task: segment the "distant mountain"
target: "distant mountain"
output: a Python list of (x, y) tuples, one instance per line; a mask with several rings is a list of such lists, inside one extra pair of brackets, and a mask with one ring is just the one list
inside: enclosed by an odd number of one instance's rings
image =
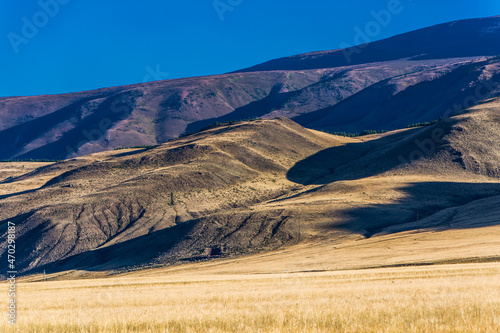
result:
[[(437, 25), (399, 35), (386, 39), (344, 49), (329, 51), (307, 53), (273, 60), (248, 68), (238, 71), (239, 72), (283, 70), (298, 70), (341, 67), (368, 63), (389, 61), (407, 58), (414, 60), (440, 59), (462, 57), (491, 56), (500, 54), (500, 16), (486, 18), (462, 20)], [(361, 41), (364, 37), (358, 32)]]
[[(0, 97), (0, 159), (63, 159), (121, 147), (159, 144), (216, 123), (260, 117), (269, 118), (284, 116), (310, 128), (332, 131), (359, 132), (365, 130), (393, 130), (414, 123), (436, 120), (484, 99), (500, 96), (500, 58), (494, 55), (500, 54), (500, 17), (452, 22), (400, 35), (353, 49), (319, 52), (279, 59), (238, 72), (222, 75), (161, 81), (68, 94), (25, 97)], [(345, 53), (352, 54), (351, 62), (346, 60)]]

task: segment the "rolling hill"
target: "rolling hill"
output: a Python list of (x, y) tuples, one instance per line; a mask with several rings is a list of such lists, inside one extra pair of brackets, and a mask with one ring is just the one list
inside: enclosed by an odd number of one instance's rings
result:
[[(410, 249), (403, 252), (406, 257), (392, 255), (392, 263), (411, 258), (417, 262), (424, 251), (432, 252), (437, 260), (456, 260), (470, 256), (478, 260), (492, 260), (499, 244), (488, 240), (489, 246), (483, 248), (485, 234), (477, 231), (498, 227), (498, 206), (500, 198), (500, 149), (497, 144), (500, 139), (500, 99), (487, 101), (431, 125), (354, 138), (336, 136), (305, 128), (286, 118), (266, 119), (225, 124), (149, 148), (124, 149), (97, 153), (53, 163), (1, 162), (0, 201), (1, 239), (7, 237), (7, 220), (16, 223), (18, 243), (24, 245), (17, 252), (18, 269), (25, 273), (41, 271), (56, 272), (75, 269), (99, 272), (188, 262), (217, 258), (239, 258), (245, 254), (278, 253), (288, 256), (317, 253), (314, 260), (303, 257), (291, 266), (311, 269), (347, 265), (331, 254), (344, 247), (366, 249), (370, 243), (389, 238)], [(464, 252), (450, 251), (453, 246), (431, 251), (440, 234), (449, 236), (461, 231), (460, 242)], [(401, 239), (421, 239), (434, 234), (434, 242), (421, 247), (401, 243)], [(6, 263), (5, 241), (1, 241), (1, 263)], [(286, 250), (296, 247), (301, 251)]]

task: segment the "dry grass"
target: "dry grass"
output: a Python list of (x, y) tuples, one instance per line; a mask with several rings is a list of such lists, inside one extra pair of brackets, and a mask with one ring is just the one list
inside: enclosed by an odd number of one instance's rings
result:
[[(498, 332), (500, 325), (500, 263), (483, 263), (413, 267), (287, 274), (206, 275), (193, 273), (188, 275), (175, 274), (145, 277), (131, 275), (127, 277), (71, 281), (54, 281), (19, 284), (19, 332), (219, 332)], [(1, 332), (9, 332), (8, 324), (4, 320), (0, 325)], [(6, 295), (5, 284), (1, 293)]]
[[(17, 222), (18, 237), (24, 240), (26, 256), (20, 256), (17, 263), (19, 271), (49, 264), (48, 271), (97, 267), (108, 270), (151, 263), (182, 262), (206, 256), (207, 250), (232, 258), (240, 254), (261, 253), (298, 244), (305, 247), (311, 260), (294, 260), (303, 266), (292, 269), (308, 270), (312, 260), (327, 270), (443, 260), (497, 256), (499, 229), (480, 232), (466, 230), (497, 226), (500, 214), (495, 208), (500, 202), (499, 174), (500, 154), (495, 145), (500, 139), (496, 105), (490, 106), (454, 118), (453, 122), (441, 122), (434, 126), (393, 132), (362, 138), (344, 138), (306, 129), (288, 119), (268, 119), (222, 126), (169, 142), (154, 148), (104, 152), (64, 161), (30, 173), (20, 165), (6, 163), (0, 166), (0, 177), (22, 176), (0, 184), (0, 220)], [(436, 257), (435, 252), (443, 253), (440, 237), (435, 246), (417, 236), (406, 234), (404, 242), (397, 243), (397, 262), (391, 258), (370, 265), (350, 266), (351, 249), (344, 250), (343, 243), (357, 241), (354, 251), (360, 248), (361, 240), (378, 234), (393, 234), (400, 230), (449, 229), (445, 255)], [(434, 153), (408, 165), (401, 162), (420, 149), (416, 142), (428, 142), (431, 129), (447, 133), (441, 144), (432, 143)], [(466, 253), (455, 253), (456, 243), (465, 241)], [(432, 258), (412, 252), (422, 244)], [(261, 265), (265, 273), (277, 273), (275, 265)], [(373, 256), (369, 240), (362, 249)], [(375, 255), (383, 257), (388, 249), (383, 247)], [(475, 235), (473, 244), (469, 241), (471, 232)], [(61, 268), (62, 259), (68, 259)], [(5, 242), (0, 242), (2, 252)], [(322, 254), (336, 252), (333, 256)]]
[[(0, 162), (0, 181), (6, 181), (10, 177), (15, 178), (30, 173), (38, 168), (52, 164), (53, 163), (39, 162)], [(0, 190), (0, 195), (3, 195), (35, 189), (41, 186), (50, 179), (50, 176), (42, 176), (40, 177), (31, 178), (23, 181), (1, 183)]]

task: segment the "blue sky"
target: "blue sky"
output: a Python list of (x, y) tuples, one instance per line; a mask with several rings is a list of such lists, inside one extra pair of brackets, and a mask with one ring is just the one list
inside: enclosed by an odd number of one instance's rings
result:
[[(51, 94), (77, 91), (163, 79), (218, 74), (244, 68), (273, 58), (320, 50), (336, 49), (343, 43), (354, 44), (355, 27), (363, 28), (374, 19), (371, 13), (386, 10), (399, 0), (363, 0), (344, 1), (326, 0), (308, 1), (274, 0), (145, 0), (141, 1), (95, 0), (60, 0), (22, 1), (0, 0), (0, 53), (2, 57), (0, 64), (0, 96)], [(401, 0), (396, 14), (391, 14), (390, 23), (382, 27), (374, 39), (380, 39), (427, 26), (459, 19), (500, 15), (500, 0), (469, 1), (431, 0)]]

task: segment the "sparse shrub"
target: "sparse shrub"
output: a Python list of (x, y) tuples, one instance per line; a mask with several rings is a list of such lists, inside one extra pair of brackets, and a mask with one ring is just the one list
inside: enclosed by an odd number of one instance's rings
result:
[(133, 146), (123, 147), (117, 147), (113, 149), (115, 150), (132, 149), (136, 149), (141, 148), (147, 149), (155, 147), (155, 145), (141, 145), (137, 146)]
[(362, 131), (359, 135), (359, 136), (375, 134), (379, 134), (387, 132), (387, 130), (366, 130)]
[(348, 137), (355, 137), (373, 134), (385, 133), (388, 130), (364, 130), (361, 132), (348, 133), (344, 131), (340, 132), (332, 132), (322, 129), (318, 130), (322, 132), (334, 135)]
[[(438, 122), (438, 120), (434, 120), (430, 122), (420, 122), (408, 125), (407, 128), (420, 127), (425, 126), (429, 126), (434, 124)], [(442, 119), (441, 117), (440, 120)]]
[(243, 122), (249, 122), (253, 121), (262, 120), (262, 118), (260, 117), (250, 117), (252, 118), (248, 118), (237, 120), (232, 120), (224, 122), (221, 122), (217, 121), (194, 132), (189, 132), (179, 135), (179, 138), (185, 137), (194, 134), (202, 132), (211, 129), (224, 126), (229, 126)]

